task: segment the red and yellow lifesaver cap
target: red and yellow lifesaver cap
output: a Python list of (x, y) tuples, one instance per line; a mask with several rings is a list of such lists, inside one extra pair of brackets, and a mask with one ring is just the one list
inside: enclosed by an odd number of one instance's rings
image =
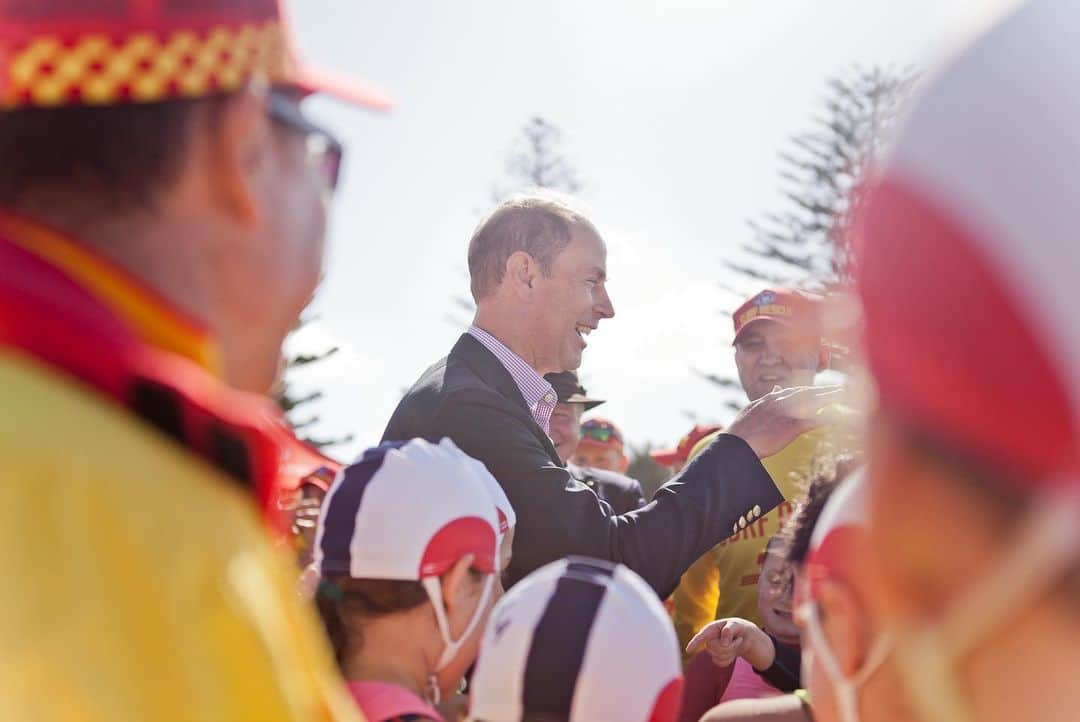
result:
[(295, 87), (305, 92), (326, 92), (353, 103), (381, 111), (390, 107), (390, 99), (378, 89), (324, 72), (316, 72), (300, 63), (279, 1), (271, 0), (0, 0), (0, 109), (151, 102), (198, 97), (235, 91), (253, 81)]

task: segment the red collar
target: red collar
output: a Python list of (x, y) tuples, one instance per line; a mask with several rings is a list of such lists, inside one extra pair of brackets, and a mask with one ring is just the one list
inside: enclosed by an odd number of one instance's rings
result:
[(127, 325), (133, 334), (149, 345), (184, 356), (218, 376), (221, 365), (217, 348), (207, 329), (199, 322), (177, 309), (157, 293), (147, 287), (118, 265), (80, 244), (58, 229), (0, 207), (0, 236), (67, 276), (106, 309)]
[(336, 465), (295, 438), (274, 404), (265, 397), (229, 389), (210, 372), (216, 353), (206, 331), (114, 266), (56, 230), (0, 209), (0, 345), (18, 350), (89, 386), (228, 474), (255, 494), (266, 511), (273, 510), (281, 487), (297, 485), (297, 471)]

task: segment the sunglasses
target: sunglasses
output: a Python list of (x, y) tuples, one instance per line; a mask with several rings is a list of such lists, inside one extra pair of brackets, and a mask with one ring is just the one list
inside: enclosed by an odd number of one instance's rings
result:
[(272, 120), (305, 136), (309, 164), (316, 168), (326, 187), (331, 192), (335, 191), (338, 185), (344, 152), (342, 144), (327, 130), (313, 123), (302, 114), (294, 96), (280, 91), (271, 90), (268, 94), (268, 115)]
[(588, 438), (603, 443), (607, 443), (614, 438), (618, 441), (618, 435), (614, 429), (607, 425), (587, 422), (581, 425), (581, 438)]

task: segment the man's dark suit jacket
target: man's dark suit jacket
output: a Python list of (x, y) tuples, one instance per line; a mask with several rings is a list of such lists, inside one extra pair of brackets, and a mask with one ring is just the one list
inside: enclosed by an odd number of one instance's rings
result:
[(601, 501), (608, 502), (615, 514), (624, 514), (638, 509), (645, 505), (643, 490), (639, 481), (626, 475), (611, 471), (589, 467), (582, 467), (567, 463), (566, 467), (571, 476), (592, 489)]
[(483, 462), (504, 489), (517, 514), (517, 526), (508, 580), (509, 585), (545, 564), (576, 553), (625, 564), (642, 576), (662, 598), (671, 594), (685, 570), (704, 553), (746, 523), (774, 508), (784, 499), (750, 447), (738, 437), (722, 434), (674, 479), (663, 486), (645, 508), (618, 516), (589, 487), (573, 478), (561, 462), (550, 439), (533, 418), (513, 378), (496, 357), (474, 338), (465, 333), (447, 356), (426, 371), (400, 402), (383, 435), (384, 441), (422, 437), (433, 441), (449, 436), (462, 451)]

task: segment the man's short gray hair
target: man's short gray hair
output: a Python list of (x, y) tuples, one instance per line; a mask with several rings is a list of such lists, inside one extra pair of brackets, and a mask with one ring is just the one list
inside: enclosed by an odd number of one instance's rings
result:
[(472, 297), (478, 302), (492, 292), (502, 281), (508, 260), (513, 253), (520, 251), (526, 253), (536, 260), (545, 276), (549, 276), (555, 259), (569, 243), (573, 227), (578, 225), (599, 238), (596, 228), (580, 211), (575, 209), (570, 199), (555, 193), (541, 191), (515, 196), (499, 205), (490, 215), (479, 224), (470, 241), (468, 252), (468, 262)]

